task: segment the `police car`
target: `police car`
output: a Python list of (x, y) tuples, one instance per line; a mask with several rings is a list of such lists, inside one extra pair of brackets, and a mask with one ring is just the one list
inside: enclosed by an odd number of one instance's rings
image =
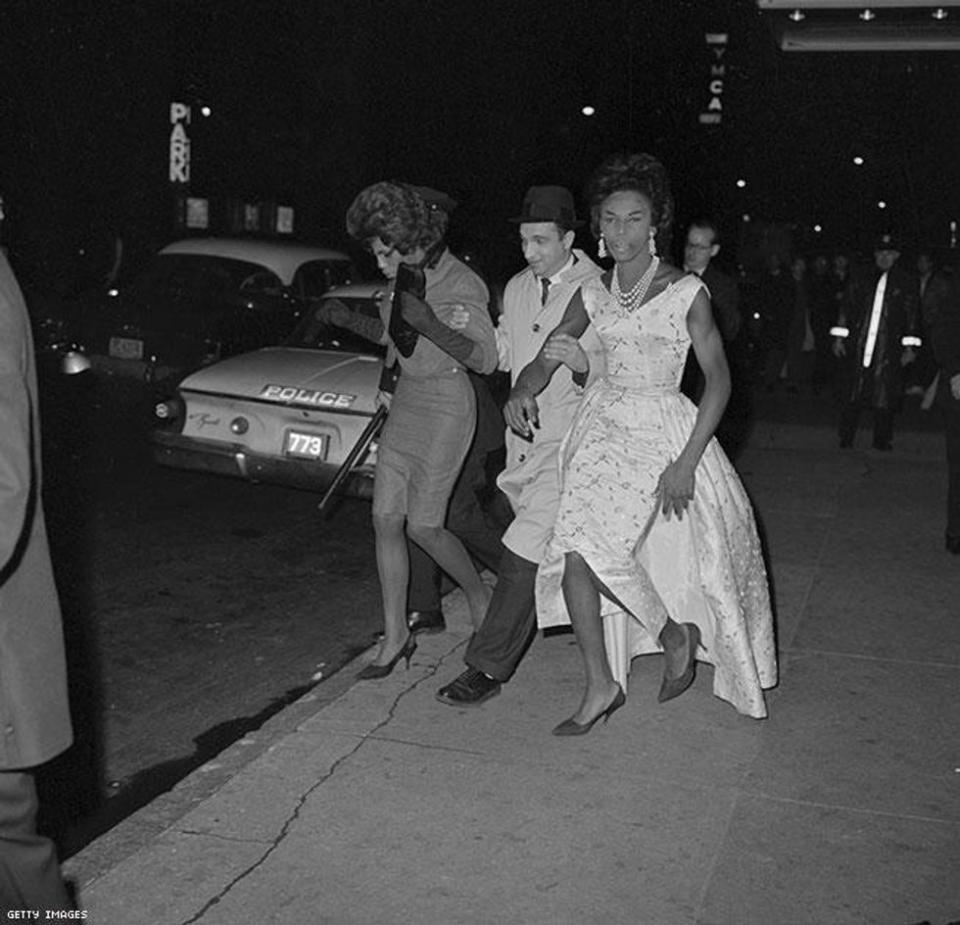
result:
[[(285, 344), (245, 353), (200, 369), (182, 380), (174, 397), (155, 405), (157, 426), (151, 435), (154, 459), (162, 465), (320, 491), (328, 487), (347, 456), (377, 413), (377, 396), (383, 372), (383, 348), (317, 320), (317, 308), (327, 298), (337, 298), (354, 310), (377, 317), (379, 300), (384, 296), (383, 283), (361, 283), (334, 287), (306, 314)], [(370, 497), (376, 450), (375, 440), (357, 462), (343, 488), (344, 493)]]
[(84, 308), (80, 335), (85, 353), (96, 371), (155, 382), (170, 380), (216, 360), (282, 341), (289, 334), (311, 302), (332, 287), (355, 279), (350, 258), (342, 252), (286, 240), (191, 238), (166, 245), (131, 282), (117, 287)]

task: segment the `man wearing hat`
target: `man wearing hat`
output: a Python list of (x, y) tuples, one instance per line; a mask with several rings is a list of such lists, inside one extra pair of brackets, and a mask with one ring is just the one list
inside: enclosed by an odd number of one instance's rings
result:
[[(557, 375), (538, 397), (540, 425), (528, 442), (509, 430), (506, 434), (506, 466), (497, 481), (516, 515), (502, 538), (505, 549), (499, 566), (496, 587), (484, 621), (470, 641), (464, 658), (468, 669), (438, 692), (437, 699), (455, 706), (480, 704), (496, 694), (513, 673), (535, 633), (535, 576), (555, 520), (559, 502), (558, 449), (581, 397), (579, 384), (602, 369), (602, 347), (594, 330), (590, 327), (564, 360), (573, 372)], [(560, 186), (535, 186), (526, 191), (521, 215), (509, 220), (519, 226), (520, 245), (528, 267), (513, 277), (505, 288), (502, 314), (496, 330), (500, 370), (510, 371), (512, 381), (537, 354), (551, 331), (560, 322), (569, 302), (584, 281), (599, 275), (601, 271), (584, 252), (573, 248), (577, 220), (571, 192)]]
[(903, 393), (902, 367), (915, 359), (915, 348), (921, 344), (917, 332), (917, 284), (910, 274), (897, 265), (901, 250), (900, 242), (891, 234), (883, 234), (876, 240), (874, 250), (874, 264), (869, 270), (853, 275), (843, 294), (837, 326), (831, 332), (834, 336), (834, 352), (839, 361), (841, 398), (843, 402), (839, 430), (840, 448), (851, 448), (861, 411), (869, 406), (874, 412), (873, 448), (881, 450), (892, 450), (893, 416), (901, 408)]

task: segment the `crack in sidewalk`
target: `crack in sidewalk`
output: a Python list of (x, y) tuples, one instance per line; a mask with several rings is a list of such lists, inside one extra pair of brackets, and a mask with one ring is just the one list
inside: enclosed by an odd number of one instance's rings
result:
[(190, 925), (201, 920), (208, 911), (217, 905), (237, 886), (263, 865), (287, 837), (300, 815), (302, 809), (309, 798), (321, 787), (335, 775), (340, 768), (350, 759), (370, 740), (383, 741), (388, 739), (375, 734), (391, 723), (402, 700), (424, 683), (433, 679), (447, 658), (464, 643), (461, 642), (445, 655), (441, 657), (424, 672), (423, 676), (419, 678), (408, 687), (398, 693), (389, 708), (386, 717), (368, 732), (362, 735), (355, 746), (335, 761), (321, 777), (301, 795), (291, 813), (281, 826), (277, 836), (273, 839), (260, 857), (235, 876), (215, 895), (205, 902), (197, 912), (183, 921), (180, 925)]

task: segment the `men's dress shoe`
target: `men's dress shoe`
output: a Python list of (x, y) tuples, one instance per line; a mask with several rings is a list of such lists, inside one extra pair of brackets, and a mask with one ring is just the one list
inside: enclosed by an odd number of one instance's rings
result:
[(853, 445), (852, 438), (842, 437), (840, 440), (839, 445), (840, 449), (851, 449)]
[(887, 441), (873, 441), (873, 448), (880, 451), (892, 451), (893, 447), (891, 442)]
[(488, 676), (483, 672), (473, 668), (469, 668), (452, 682), (439, 690), (435, 698), (444, 703), (456, 706), (473, 706), (481, 704), (499, 693), (501, 688), (501, 682)]
[(955, 555), (960, 555), (960, 537), (956, 537), (947, 535), (945, 539), (945, 547), (948, 552)]
[(410, 611), (407, 615), (408, 628), (412, 634), (435, 634), (444, 632), (446, 628), (444, 616), (440, 610), (430, 610), (426, 611)]

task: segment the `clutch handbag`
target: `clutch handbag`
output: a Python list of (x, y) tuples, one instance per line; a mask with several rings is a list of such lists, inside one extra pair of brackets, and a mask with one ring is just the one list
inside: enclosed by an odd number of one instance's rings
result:
[(401, 356), (408, 357), (413, 353), (420, 334), (402, 318), (402, 294), (407, 293), (421, 300), (425, 298), (426, 284), (424, 271), (419, 267), (401, 262), (398, 267), (394, 285), (388, 329), (388, 334)]

